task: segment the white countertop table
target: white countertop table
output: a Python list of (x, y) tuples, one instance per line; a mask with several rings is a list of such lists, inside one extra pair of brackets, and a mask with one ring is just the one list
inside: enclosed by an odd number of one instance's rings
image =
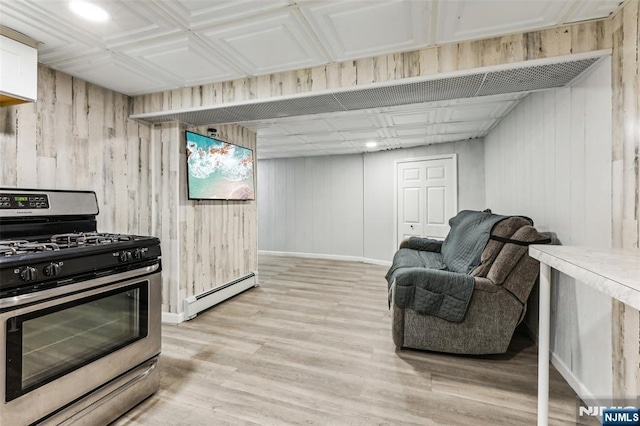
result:
[(551, 267), (580, 281), (585, 284), (634, 308), (640, 310), (640, 250), (626, 249), (615, 249), (545, 245), (531, 245), (529, 249), (529, 255), (540, 261), (540, 294), (538, 358), (538, 426), (544, 426), (548, 425), (548, 395), (550, 304), (550, 285)]

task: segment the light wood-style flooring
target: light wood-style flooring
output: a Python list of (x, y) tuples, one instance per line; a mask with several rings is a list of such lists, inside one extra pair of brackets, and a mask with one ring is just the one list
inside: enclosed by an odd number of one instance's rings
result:
[[(532, 425), (536, 423), (537, 367), (536, 347), (524, 333), (517, 333), (508, 354), (488, 357), (469, 357), (410, 350), (396, 350), (390, 335), (390, 314), (387, 306), (386, 267), (361, 263), (274, 256), (259, 256), (259, 286), (249, 290), (177, 326), (163, 325), (161, 390), (118, 420), (113, 425), (187, 426), (236, 425), (510, 425)], [(576, 425), (576, 395), (552, 366), (550, 372), (550, 425)]]

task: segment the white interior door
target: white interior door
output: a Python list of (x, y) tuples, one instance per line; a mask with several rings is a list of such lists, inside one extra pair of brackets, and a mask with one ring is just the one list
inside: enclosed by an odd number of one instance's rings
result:
[(451, 157), (421, 160), (410, 160), (397, 163), (397, 245), (406, 237), (413, 236), (419, 236), (442, 239), (446, 236), (449, 230), (448, 220), (457, 213), (457, 183), (456, 156)]

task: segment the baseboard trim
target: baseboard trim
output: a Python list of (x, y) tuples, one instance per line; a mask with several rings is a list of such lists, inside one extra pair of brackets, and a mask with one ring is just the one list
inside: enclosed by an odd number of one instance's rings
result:
[(391, 266), (391, 262), (355, 256), (350, 256), (326, 254), (313, 253), (295, 252), (272, 251), (264, 250), (259, 250), (258, 254), (277, 256), (287, 256), (305, 258), (324, 259), (329, 260), (348, 261), (352, 261), (385, 266)]
[(162, 323), (174, 324), (178, 324), (183, 322), (185, 321), (185, 317), (184, 313), (176, 314), (177, 313), (162, 312), (162, 316), (161, 319)]
[[(597, 401), (599, 402), (595, 405), (606, 405), (606, 403), (602, 402), (591, 393), (587, 387), (571, 370), (562, 359), (559, 358), (556, 353), (550, 350), (550, 361), (551, 363), (574, 391), (582, 400)], [(536, 346), (538, 346), (538, 336), (528, 323), (523, 323), (525, 329), (530, 338), (535, 342)]]
[(376, 259), (366, 258), (362, 258), (362, 261), (365, 263), (373, 264), (390, 267), (392, 264), (392, 262), (390, 261), (384, 261)]
[(232, 297), (253, 287), (257, 286), (258, 280), (256, 273), (252, 272), (241, 277), (209, 290), (193, 296), (188, 297), (183, 300), (184, 310), (184, 316), (185, 320), (192, 320), (201, 312), (223, 302)]
[[(582, 400), (598, 401), (598, 400), (569, 368), (555, 353), (550, 352), (551, 363), (558, 371), (576, 393)], [(607, 405), (599, 403), (596, 405)]]

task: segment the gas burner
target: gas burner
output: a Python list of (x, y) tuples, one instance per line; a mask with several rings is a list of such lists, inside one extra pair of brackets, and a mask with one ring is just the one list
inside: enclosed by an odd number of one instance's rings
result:
[(135, 239), (133, 236), (121, 234), (100, 233), (94, 232), (87, 233), (72, 233), (51, 235), (50, 241), (54, 243), (59, 244), (64, 247), (75, 247), (87, 245), (94, 246), (108, 244), (123, 241), (132, 241)]
[(5, 240), (0, 242), (0, 255), (6, 257), (26, 253), (26, 250), (18, 249), (23, 245), (28, 244), (28, 241), (24, 240)]
[(135, 239), (134, 236), (130, 235), (120, 234), (111, 234), (108, 233), (104, 234), (97, 234), (97, 235), (110, 240), (114, 242), (123, 241), (132, 241)]
[(42, 251), (56, 251), (61, 249), (58, 244), (53, 243), (48, 243), (34, 242), (20, 245), (19, 248), (28, 251), (33, 251), (37, 252)]
[(0, 241), (0, 255), (5, 256), (9, 256), (30, 253), (48, 251), (56, 251), (60, 249), (58, 245), (53, 243), (47, 243), (31, 242), (24, 240), (8, 240), (4, 241)]
[(17, 254), (17, 249), (14, 247), (6, 245), (0, 245), (0, 256), (9, 256)]
[(67, 247), (71, 247), (81, 245), (86, 242), (86, 234), (82, 233), (67, 233), (63, 234), (56, 234), (51, 236), (50, 241), (57, 244), (63, 245)]

